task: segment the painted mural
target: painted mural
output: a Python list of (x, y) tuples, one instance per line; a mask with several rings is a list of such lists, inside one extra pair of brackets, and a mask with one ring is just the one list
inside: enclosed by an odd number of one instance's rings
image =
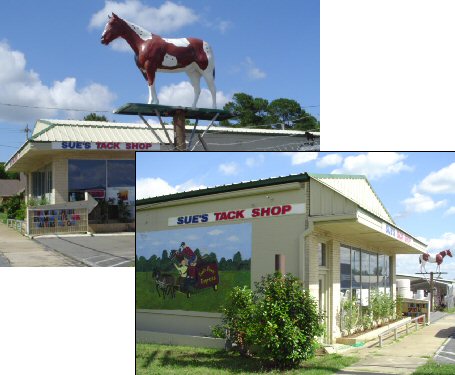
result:
[(226, 225), (137, 233), (136, 242), (136, 307), (140, 309), (173, 309), (199, 311), (218, 312), (230, 290), (235, 286), (250, 285), (251, 253), (251, 222), (233, 225)]

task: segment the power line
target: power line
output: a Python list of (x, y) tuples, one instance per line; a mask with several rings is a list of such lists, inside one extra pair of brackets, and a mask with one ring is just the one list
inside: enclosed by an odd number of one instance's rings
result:
[(0, 105), (5, 106), (16, 107), (34, 109), (58, 110), (69, 111), (87, 112), (104, 113), (112, 113), (112, 110), (103, 110), (83, 109), (77, 109), (53, 107), (35, 106), (24, 105), (7, 103), (0, 103)]

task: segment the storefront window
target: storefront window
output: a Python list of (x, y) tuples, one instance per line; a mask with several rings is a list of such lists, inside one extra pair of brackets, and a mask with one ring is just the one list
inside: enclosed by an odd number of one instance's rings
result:
[(106, 160), (68, 160), (68, 189), (70, 192), (85, 191), (93, 189), (106, 189)]
[(106, 223), (110, 220), (118, 220), (122, 222), (128, 222), (134, 218), (135, 183), (135, 160), (79, 160), (73, 159), (68, 161), (68, 183), (69, 201), (76, 201), (85, 199), (84, 193), (88, 192), (100, 203), (92, 211), (89, 215), (89, 220), (93, 222), (102, 223)]
[(390, 292), (390, 279), (388, 271), (389, 265), (389, 257), (384, 255), (380, 255), (362, 250), (342, 245), (340, 248), (340, 275), (341, 291), (344, 296), (355, 296), (364, 308), (369, 305), (370, 297), (373, 292), (377, 290), (381, 292)]
[(340, 251), (340, 284), (341, 292), (344, 297), (350, 297), (351, 285), (351, 267), (350, 248), (341, 246)]
[(40, 199), (41, 198), (45, 198), (50, 204), (51, 200), (52, 188), (52, 171), (50, 165), (38, 171), (32, 173), (32, 197)]
[(135, 160), (107, 160), (107, 187), (128, 187), (135, 186)]

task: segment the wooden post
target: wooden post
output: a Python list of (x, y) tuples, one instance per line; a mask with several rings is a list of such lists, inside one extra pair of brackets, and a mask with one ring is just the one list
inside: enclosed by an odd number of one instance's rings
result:
[(275, 254), (275, 272), (279, 272), (283, 275), (285, 275), (285, 256), (281, 254)]
[(433, 280), (434, 273), (432, 272), (430, 272), (430, 312), (433, 312), (433, 296), (434, 282), (434, 278)]
[(185, 112), (181, 110), (177, 110), (173, 117), (174, 127), (174, 146), (177, 151), (186, 151), (185, 130)]

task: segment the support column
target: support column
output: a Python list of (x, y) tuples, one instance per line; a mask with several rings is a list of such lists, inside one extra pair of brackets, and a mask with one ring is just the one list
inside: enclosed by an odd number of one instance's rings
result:
[(174, 127), (174, 146), (177, 151), (186, 151), (185, 130), (185, 112), (181, 110), (177, 110), (173, 117)]

